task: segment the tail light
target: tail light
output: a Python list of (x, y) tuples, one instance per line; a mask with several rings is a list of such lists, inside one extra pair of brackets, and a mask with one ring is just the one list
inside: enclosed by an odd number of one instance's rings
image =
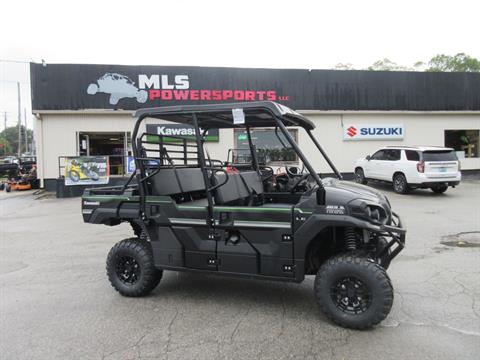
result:
[(416, 168), (417, 166), (417, 171), (420, 173), (424, 173), (425, 169), (425, 165), (424, 161), (421, 161), (417, 163)]
[(458, 172), (462, 171), (461, 170), (461, 163), (462, 162), (458, 161)]

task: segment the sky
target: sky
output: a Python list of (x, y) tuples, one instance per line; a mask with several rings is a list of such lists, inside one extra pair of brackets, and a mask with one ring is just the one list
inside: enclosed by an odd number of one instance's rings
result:
[(386, 58), (406, 66), (411, 66), (418, 61), (426, 61), (440, 53), (452, 55), (463, 52), (480, 59), (480, 0), (435, 1), (423, 0), (301, 1), (264, 0), (222, 1), (160, 1), (87, 0), (81, 1), (2, 1), (0, 28), (0, 129), (3, 130), (3, 111), (7, 111), (8, 127), (16, 124), (18, 118), (17, 81), (21, 88), (21, 109), (26, 108), (29, 128), (33, 123), (31, 112), (28, 62), (77, 63), (144, 65), (183, 65), (239, 67), (329, 69), (340, 63), (350, 63), (356, 68), (365, 68), (380, 59)]

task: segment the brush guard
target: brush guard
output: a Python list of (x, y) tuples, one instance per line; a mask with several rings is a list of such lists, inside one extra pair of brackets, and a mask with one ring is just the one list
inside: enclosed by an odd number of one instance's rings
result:
[(375, 231), (378, 235), (384, 237), (388, 242), (387, 246), (386, 246), (374, 255), (377, 258), (387, 258), (389, 262), (394, 258), (402, 251), (405, 246), (406, 232), (400, 217), (396, 213), (392, 212), (392, 225), (382, 225), (379, 230)]

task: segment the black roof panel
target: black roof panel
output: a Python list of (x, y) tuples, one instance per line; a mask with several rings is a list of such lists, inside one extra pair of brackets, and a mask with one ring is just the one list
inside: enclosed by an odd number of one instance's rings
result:
[[(273, 127), (277, 125), (275, 121), (274, 116), (282, 120), (284, 126), (299, 126), (311, 130), (315, 128), (314, 124), (310, 120), (285, 106), (274, 102), (266, 101), (260, 101), (258, 102), (226, 103), (203, 105), (191, 105), (148, 108), (137, 110), (135, 114), (136, 118), (155, 118), (179, 123), (190, 124), (192, 123), (191, 113), (195, 113), (199, 122), (199, 126), (205, 129), (210, 128), (229, 128), (250, 126), (251, 127)], [(232, 109), (243, 109), (245, 116), (245, 124), (238, 125), (233, 123)]]

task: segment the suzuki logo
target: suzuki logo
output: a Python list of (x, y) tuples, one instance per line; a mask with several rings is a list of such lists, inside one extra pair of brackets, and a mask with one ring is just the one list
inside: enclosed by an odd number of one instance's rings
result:
[(347, 130), (347, 135), (350, 135), (348, 136), (353, 137), (357, 135), (357, 130), (354, 126), (350, 126)]

